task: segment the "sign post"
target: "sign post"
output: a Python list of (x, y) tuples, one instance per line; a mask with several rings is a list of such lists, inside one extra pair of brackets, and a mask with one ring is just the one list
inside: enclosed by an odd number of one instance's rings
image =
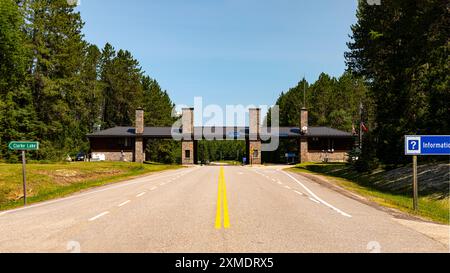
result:
[(25, 207), (27, 204), (27, 195), (26, 178), (26, 161), (25, 152), (26, 151), (22, 150), (22, 168), (23, 182), (23, 186), (24, 202)]
[(450, 155), (450, 135), (446, 136), (405, 136), (405, 154), (408, 155), (413, 156), (413, 207), (416, 212), (418, 209), (419, 187), (418, 184), (418, 173), (417, 169), (418, 163), (418, 156), (423, 155), (427, 156), (438, 155)]
[(418, 176), (417, 169), (417, 155), (413, 156), (413, 207), (414, 211), (417, 211), (418, 209), (418, 179), (417, 174)]
[(22, 166), (23, 184), (24, 204), (26, 207), (27, 203), (27, 196), (26, 175), (26, 151), (35, 151), (39, 149), (39, 142), (20, 142), (14, 141), (9, 143), (8, 148), (11, 150), (17, 151), (21, 151), (22, 159)]

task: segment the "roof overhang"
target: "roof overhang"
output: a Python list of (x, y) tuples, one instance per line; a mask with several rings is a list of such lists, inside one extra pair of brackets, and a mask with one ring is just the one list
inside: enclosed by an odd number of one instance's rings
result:
[[(309, 127), (307, 134), (302, 134), (300, 128), (296, 127), (281, 127), (279, 128), (263, 127), (260, 134), (263, 139), (267, 139), (278, 136), (281, 138), (297, 138), (306, 137), (311, 138), (315, 137), (322, 138), (353, 138), (354, 136), (350, 133), (327, 127)], [(207, 139), (244, 139), (249, 137), (249, 127), (195, 127), (194, 130), (196, 136), (202, 136)], [(136, 138), (135, 128), (133, 127), (115, 127), (87, 135), (88, 138)], [(145, 127), (144, 132), (140, 137), (149, 138), (162, 138), (169, 139), (175, 134), (181, 134), (181, 129), (174, 129), (171, 127)]]

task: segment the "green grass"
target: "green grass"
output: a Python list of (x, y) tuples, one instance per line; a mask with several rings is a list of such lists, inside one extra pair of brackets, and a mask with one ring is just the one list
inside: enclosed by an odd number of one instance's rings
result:
[(301, 172), (313, 174), (319, 174), (328, 178), (332, 183), (363, 196), (383, 206), (397, 209), (407, 213), (421, 217), (430, 220), (441, 223), (449, 224), (450, 213), (449, 198), (437, 199), (431, 196), (424, 196), (420, 197), (418, 202), (419, 208), (417, 212), (413, 210), (413, 200), (410, 193), (393, 193), (388, 189), (378, 188), (373, 186), (375, 179), (379, 179), (383, 172), (372, 175), (368, 174), (361, 174), (352, 170), (347, 164), (328, 164), (304, 163), (288, 170), (296, 172)]
[[(95, 162), (88, 163), (83, 162), (81, 163), (64, 163), (42, 164), (27, 164), (27, 200), (29, 204), (66, 196), (73, 193), (86, 189), (122, 181), (127, 179), (145, 174), (172, 169), (181, 168), (177, 165), (167, 165), (152, 163), (143, 164), (124, 162)], [(4, 210), (18, 207), (23, 205), (22, 172), (22, 164), (6, 164), (0, 163), (0, 210)]]

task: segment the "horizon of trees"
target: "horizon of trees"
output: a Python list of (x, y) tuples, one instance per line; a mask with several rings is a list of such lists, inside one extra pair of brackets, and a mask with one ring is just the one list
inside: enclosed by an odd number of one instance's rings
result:
[[(31, 153), (33, 160), (61, 160), (68, 154), (89, 148), (86, 134), (98, 127), (104, 128), (133, 124), (137, 107), (144, 108), (146, 126), (171, 126), (174, 121), (172, 114), (173, 104), (167, 92), (160, 87), (157, 81), (146, 74), (130, 51), (114, 48), (109, 42), (102, 49), (84, 40), (82, 18), (66, 0), (0, 0), (0, 159), (15, 162), (19, 154), (7, 150), (7, 143), (12, 140), (36, 140), (42, 143), (40, 151)], [(360, 127), (360, 105), (363, 105), (362, 120), (370, 131), (364, 135), (362, 153), (359, 160), (366, 171), (375, 168), (380, 163), (389, 167), (407, 163), (409, 159), (403, 155), (404, 134), (450, 134), (450, 98), (449, 77), (450, 19), (447, 1), (433, 0), (395, 0), (372, 6), (365, 1), (359, 1), (356, 24), (351, 27), (352, 32), (345, 57), (348, 72), (337, 78), (322, 73), (314, 83), (309, 83), (304, 79), (296, 86), (282, 93), (276, 103), (280, 108), (280, 126), (299, 126), (300, 108), (308, 107), (311, 126), (328, 126), (349, 132)], [(170, 163), (179, 162), (179, 142), (154, 140), (147, 144), (150, 160)], [(226, 150), (238, 149), (240, 144), (228, 147), (221, 143), (202, 146), (210, 157), (217, 157), (216, 147)], [(277, 160), (286, 152), (296, 151), (298, 145), (292, 142), (282, 142), (279, 154), (267, 156), (271, 160)], [(267, 118), (270, 125), (270, 114)]]
[[(310, 126), (323, 126), (330, 127), (348, 132), (358, 131), (362, 120), (369, 129), (372, 125), (372, 120), (371, 111), (373, 104), (368, 94), (368, 90), (364, 81), (348, 72), (346, 72), (338, 78), (333, 77), (325, 73), (321, 73), (318, 79), (312, 84), (308, 82), (304, 78), (294, 87), (284, 92), (282, 92), (276, 102), (279, 109), (280, 126), (285, 127), (294, 126), (299, 127), (301, 110), (304, 106), (308, 111), (308, 121)], [(299, 146), (297, 140), (287, 140), (281, 139), (278, 151), (263, 154), (263, 160), (266, 162), (285, 163), (285, 153), (293, 153), (298, 154)], [(266, 117), (269, 126), (271, 123), (271, 111), (270, 109)], [(362, 104), (364, 106), (362, 111), (360, 110)]]

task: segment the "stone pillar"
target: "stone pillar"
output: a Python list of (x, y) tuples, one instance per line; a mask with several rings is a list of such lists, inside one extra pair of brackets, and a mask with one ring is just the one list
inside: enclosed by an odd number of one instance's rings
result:
[(194, 108), (183, 108), (182, 111), (182, 133), (183, 137), (182, 144), (182, 165), (191, 165), (195, 164), (194, 158), (195, 160), (194, 137)]
[(136, 110), (135, 131), (136, 135), (135, 144), (135, 148), (134, 161), (138, 163), (142, 163), (145, 161), (144, 144), (143, 138), (144, 128), (144, 110), (140, 108)]
[(249, 146), (248, 144), (249, 150), (249, 156), (250, 164), (256, 165), (260, 165), (262, 162), (262, 158), (260, 132), (260, 114), (261, 110), (258, 108), (249, 109)]
[(308, 137), (307, 139), (307, 137), (309, 128), (308, 119), (308, 112), (306, 108), (302, 108), (301, 110), (300, 121), (300, 131), (301, 131), (299, 155), (300, 163), (310, 162), (309, 161)]

